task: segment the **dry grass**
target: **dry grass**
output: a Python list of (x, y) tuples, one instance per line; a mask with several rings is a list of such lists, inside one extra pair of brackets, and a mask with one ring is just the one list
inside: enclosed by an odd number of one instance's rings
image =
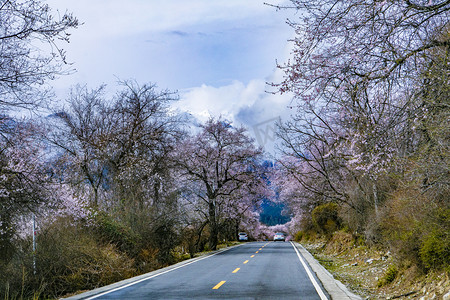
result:
[[(321, 263), (326, 268), (339, 280), (356, 293), (366, 299), (443, 299), (444, 294), (450, 297), (450, 281), (449, 274), (442, 272), (432, 272), (424, 274), (411, 264), (404, 262), (400, 267), (389, 252), (363, 246), (357, 246), (351, 234), (340, 232), (336, 232), (329, 241), (322, 240), (318, 240), (307, 242), (302, 241), (302, 243)], [(393, 277), (393, 265), (397, 269), (397, 273)]]

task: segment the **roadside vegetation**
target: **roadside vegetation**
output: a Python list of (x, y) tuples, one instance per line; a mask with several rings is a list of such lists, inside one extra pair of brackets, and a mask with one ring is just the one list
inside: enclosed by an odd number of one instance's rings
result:
[(431, 269), (425, 272), (409, 262), (399, 259), (397, 255), (384, 247), (368, 246), (360, 240), (344, 230), (334, 232), (329, 238), (316, 233), (304, 234), (299, 233), (297, 237), (302, 239), (298, 240), (335, 278), (347, 286), (352, 292), (361, 296), (365, 299), (446, 299), (450, 294), (450, 275), (443, 269)]
[[(91, 289), (157, 269), (236, 241), (239, 232), (245, 230), (255, 239), (260, 231), (259, 214), (255, 211), (262, 199), (270, 197), (272, 193), (267, 184), (267, 167), (263, 163), (261, 150), (256, 147), (243, 128), (234, 126), (223, 118), (211, 119), (195, 128), (182, 116), (171, 110), (171, 104), (179, 98), (177, 94), (157, 87), (154, 83), (140, 84), (132, 80), (120, 81), (116, 87), (75, 85), (66, 99), (55, 99), (51, 91), (51, 79), (72, 73), (63, 48), (80, 22), (72, 14), (54, 12), (41, 0), (0, 0), (0, 181), (0, 299), (52, 299), (83, 290)], [(29, 112), (30, 118), (14, 118), (15, 112)]]
[[(105, 96), (104, 87), (91, 90), (85, 87), (75, 87), (64, 107), (59, 107), (46, 118), (29, 121), (25, 127), (21, 121), (11, 120), (10, 126), (14, 131), (3, 144), (5, 157), (2, 171), (4, 188), (3, 197), (9, 200), (10, 209), (4, 206), (1, 225), (0, 296), (6, 299), (37, 298), (58, 298), (65, 295), (102, 286), (173, 264), (203, 251), (216, 250), (220, 244), (236, 241), (239, 231), (246, 230), (253, 239), (260, 225), (255, 209), (263, 198), (271, 195), (266, 179), (261, 153), (246, 135), (244, 129), (231, 126), (226, 120), (212, 119), (200, 125), (196, 133), (186, 132), (184, 121), (168, 112), (169, 103), (176, 100), (171, 92), (158, 91), (154, 85), (141, 85), (128, 81), (122, 83), (120, 92), (111, 97)], [(17, 210), (13, 215), (11, 207)]]
[[(438, 282), (435, 293), (439, 297), (449, 290), (450, 255), (449, 118), (450, 114), (449, 63), (450, 39), (450, 1), (313, 1), (291, 0), (292, 5), (281, 9), (297, 9), (302, 18), (289, 21), (295, 32), (291, 60), (279, 66), (285, 75), (283, 81), (272, 84), (276, 92), (292, 94), (292, 118), (280, 123), (278, 134), (282, 156), (273, 164), (264, 162), (264, 154), (248, 136), (244, 128), (235, 126), (223, 118), (213, 118), (191, 130), (188, 120), (171, 110), (171, 104), (179, 98), (176, 93), (158, 88), (154, 83), (141, 84), (131, 80), (123, 80), (115, 87), (74, 86), (67, 99), (53, 99), (50, 80), (72, 72), (62, 49), (80, 23), (72, 14), (55, 15), (42, 0), (0, 0), (0, 191), (0, 299), (48, 299), (94, 288), (157, 269), (235, 241), (239, 231), (246, 231), (251, 239), (268, 239), (274, 231), (295, 233), (295, 238), (308, 246), (329, 269), (367, 296), (398, 290), (407, 282)], [(289, 223), (270, 228), (261, 224), (258, 206), (266, 199), (281, 202), (291, 216)], [(427, 286), (417, 287), (409, 285), (414, 295), (427, 295)], [(37, 113), (26, 119), (12, 117), (18, 110)], [(352, 270), (360, 274), (346, 274)]]
[[(401, 276), (410, 270), (420, 278), (440, 274), (435, 282), (445, 282), (445, 291), (449, 292), (448, 277), (450, 270), (450, 128), (449, 124), (450, 108), (449, 67), (450, 39), (449, 15), (450, 3), (446, 1), (316, 1), (292, 0), (290, 5), (278, 9), (296, 9), (301, 17), (290, 22), (296, 33), (293, 43), (292, 58), (278, 67), (285, 72), (284, 80), (273, 85), (279, 92), (293, 94), (292, 118), (279, 124), (279, 136), (284, 156), (277, 161), (276, 185), (280, 190), (280, 197), (289, 203), (295, 219), (291, 226), (291, 232), (296, 232), (299, 240), (313, 243), (320, 241), (323, 254), (327, 247), (337, 247), (336, 238), (349, 248), (335, 249), (334, 256), (362, 249), (389, 254), (389, 265), (385, 265), (382, 274), (365, 273), (370, 279), (379, 278), (366, 287), (372, 292), (393, 289)], [(338, 274), (338, 267), (332, 258), (330, 263)]]

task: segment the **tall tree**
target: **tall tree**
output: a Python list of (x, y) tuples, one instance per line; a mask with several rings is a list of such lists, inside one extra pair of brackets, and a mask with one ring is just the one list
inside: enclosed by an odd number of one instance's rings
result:
[(49, 202), (52, 197), (48, 190), (50, 181), (44, 165), (43, 145), (35, 140), (36, 127), (29, 123), (22, 120), (16, 121), (6, 115), (11, 111), (17, 109), (31, 109), (41, 106), (49, 97), (48, 89), (44, 88), (45, 84), (60, 74), (64, 73), (65, 56), (64, 52), (60, 47), (60, 41), (69, 42), (68, 30), (78, 26), (78, 20), (70, 14), (66, 13), (55, 19), (48, 5), (38, 0), (0, 0), (0, 175), (0, 257), (5, 260), (9, 257), (7, 252), (12, 249), (10, 242), (16, 230), (17, 221), (32, 212), (36, 212), (43, 203)]
[(104, 93), (104, 86), (89, 91), (85, 86), (76, 86), (71, 92), (69, 99), (69, 109), (59, 110), (48, 118), (46, 124), (48, 128), (46, 135), (47, 140), (56, 147), (54, 154), (53, 161), (55, 172), (59, 177), (63, 178), (74, 186), (81, 186), (83, 190), (86, 182), (89, 187), (90, 195), (90, 203), (96, 207), (99, 203), (100, 192), (102, 189), (102, 185), (107, 184), (107, 165), (102, 154), (104, 149), (109, 142), (111, 129), (110, 119)]
[[(334, 201), (348, 205), (363, 215), (379, 215), (379, 208), (388, 190), (394, 188), (395, 180), (386, 185), (389, 175), (401, 176), (408, 164), (408, 160), (417, 150), (420, 139), (426, 136), (426, 122), (416, 122), (426, 115), (437, 122), (446, 112), (430, 116), (431, 106), (447, 109), (445, 94), (448, 90), (448, 83), (441, 80), (444, 74), (428, 76), (440, 68), (447, 72), (448, 52), (450, 48), (449, 30), (450, 4), (449, 0), (431, 1), (413, 0), (397, 1), (291, 0), (292, 8), (300, 12), (302, 17), (289, 21), (296, 33), (292, 58), (280, 67), (285, 73), (284, 81), (274, 84), (281, 93), (292, 92), (294, 97), (293, 105), (295, 109), (293, 119), (281, 124), (279, 135), (282, 140), (284, 152), (290, 158), (281, 162), (302, 188), (314, 193), (320, 201)], [(443, 168), (445, 159), (440, 159), (439, 164), (441, 173), (432, 180), (432, 184), (445, 182), (449, 171)], [(438, 100), (430, 106), (429, 98), (424, 96), (427, 92), (439, 94)], [(448, 153), (448, 144), (443, 143), (444, 153)], [(422, 128), (422, 133), (413, 128)], [(413, 119), (417, 125), (412, 126)]]
[(105, 95), (103, 87), (89, 91), (86, 87), (77, 87), (72, 91), (69, 101), (69, 109), (55, 113), (47, 138), (63, 152), (59, 159), (65, 159), (72, 168), (65, 168), (73, 175), (67, 177), (72, 179), (74, 183), (87, 183), (92, 193), (92, 204), (96, 206), (100, 205), (100, 190), (113, 192), (108, 201), (127, 199), (135, 203), (126, 203), (142, 206), (145, 201), (156, 203), (160, 197), (160, 192), (166, 187), (163, 181), (169, 174), (169, 155), (181, 135), (179, 118), (169, 115), (168, 110), (170, 102), (176, 99), (172, 92), (165, 91), (159, 92), (153, 84), (141, 86), (133, 82), (123, 82), (124, 88), (109, 101)]
[[(183, 135), (182, 120), (170, 111), (170, 104), (177, 99), (176, 94), (165, 90), (159, 91), (154, 83), (141, 85), (133, 81), (122, 81), (120, 90), (114, 95), (108, 94), (104, 86), (91, 90), (83, 86), (74, 88), (68, 100), (68, 108), (58, 109), (49, 119), (50, 126), (47, 137), (54, 147), (56, 172), (61, 171), (64, 180), (89, 195), (90, 206), (100, 213), (101, 218), (112, 218), (138, 237), (137, 245), (133, 246), (131, 255), (137, 255), (138, 249), (158, 249), (158, 259), (163, 263), (169, 262), (172, 257), (171, 251), (177, 242), (177, 227), (179, 222), (178, 185), (174, 184), (174, 167), (172, 153)], [(109, 236), (108, 239), (118, 238)]]
[(4, 135), (0, 140), (0, 257), (5, 260), (9, 259), (14, 247), (11, 242), (17, 230), (17, 223), (21, 221), (21, 218), (28, 216), (32, 213), (37, 213), (39, 208), (46, 204), (48, 207), (56, 204), (51, 186), (53, 180), (48, 176), (45, 164), (45, 146), (41, 143), (36, 142), (36, 132), (37, 130), (33, 124), (29, 122), (17, 122), (8, 118), (8, 123), (4, 122), (0, 125), (9, 129), (3, 129)]
[(187, 139), (180, 145), (177, 159), (182, 175), (189, 184), (186, 187), (187, 198), (192, 202), (208, 224), (210, 230), (209, 243), (210, 249), (216, 249), (218, 241), (219, 228), (220, 222), (226, 212), (230, 212), (236, 216), (257, 203), (264, 194), (266, 183), (263, 178), (259, 164), (262, 153), (260, 149), (255, 148), (253, 142), (246, 134), (244, 128), (235, 128), (228, 121), (209, 119), (201, 128), (201, 132), (192, 137)]
[(1, 0), (0, 6), (0, 109), (3, 113), (8, 110), (15, 108), (31, 108), (42, 104), (49, 96), (43, 88), (44, 83), (67, 71), (63, 67), (66, 63), (65, 53), (60, 46), (60, 41), (68, 42), (70, 35), (67, 31), (79, 25), (78, 20), (71, 14), (65, 13), (56, 19), (48, 5), (39, 0), (27, 0), (23, 1), (13, 0)]
[[(285, 80), (276, 85), (281, 92), (293, 92), (297, 104), (296, 121), (303, 122), (307, 117), (309, 124), (309, 132), (327, 130), (328, 143), (347, 148), (346, 159), (352, 159), (352, 165), (369, 173), (376, 173), (385, 169), (387, 160), (396, 155), (402, 144), (399, 133), (406, 125), (414, 107), (414, 94), (418, 91), (416, 78), (421, 77), (421, 70), (429, 63), (437, 49), (449, 49), (448, 25), (450, 5), (450, 1), (368, 1), (318, 0), (314, 1), (292, 0), (295, 9), (301, 11), (302, 17), (290, 23), (297, 33), (294, 42), (293, 58), (284, 65), (280, 66), (285, 72)], [(308, 112), (308, 117), (302, 112)]]

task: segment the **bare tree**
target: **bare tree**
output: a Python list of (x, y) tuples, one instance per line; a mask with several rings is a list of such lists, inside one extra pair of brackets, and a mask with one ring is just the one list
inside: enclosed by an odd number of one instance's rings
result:
[(57, 160), (53, 162), (56, 175), (75, 186), (83, 186), (87, 182), (92, 193), (91, 202), (94, 206), (98, 206), (99, 202), (99, 194), (103, 184), (107, 182), (107, 165), (103, 158), (103, 149), (108, 142), (111, 126), (109, 122), (108, 108), (105, 104), (104, 93), (104, 86), (93, 90), (89, 90), (84, 86), (77, 86), (71, 91), (69, 103), (70, 109), (58, 111), (49, 117), (47, 121), (48, 131), (46, 137), (51, 144), (57, 147), (52, 158)]
[(50, 7), (39, 0), (28, 0), (24, 1), (12, 0), (1, 0), (0, 6), (0, 109), (4, 112), (13, 108), (29, 108), (41, 105), (43, 101), (47, 100), (48, 95), (42, 87), (46, 82), (67, 71), (63, 66), (67, 64), (64, 51), (60, 46), (60, 41), (68, 42), (70, 36), (67, 30), (78, 27), (78, 21), (72, 14), (66, 13), (56, 18), (51, 12)]
[[(158, 202), (159, 194), (163, 187), (163, 178), (168, 172), (168, 153), (173, 150), (175, 143), (181, 137), (178, 118), (168, 115), (168, 106), (170, 102), (176, 99), (172, 93), (167, 91), (157, 92), (155, 85), (146, 85), (140, 86), (133, 82), (123, 82), (124, 88), (109, 102), (104, 93), (104, 86), (90, 91), (85, 87), (78, 87), (73, 90), (69, 100), (70, 108), (53, 114), (54, 120), (49, 131), (48, 139), (62, 151), (63, 155), (58, 157), (66, 160), (72, 167), (69, 173), (78, 174), (78, 176), (71, 176), (75, 184), (87, 182), (93, 194), (92, 203), (95, 207), (100, 205), (99, 192), (102, 189), (126, 194), (127, 199), (134, 199), (141, 207), (144, 201)], [(119, 195), (110, 195), (108, 202), (125, 198)]]

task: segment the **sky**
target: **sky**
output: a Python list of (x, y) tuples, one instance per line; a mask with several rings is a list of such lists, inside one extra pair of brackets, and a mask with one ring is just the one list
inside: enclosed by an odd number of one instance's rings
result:
[[(71, 12), (84, 24), (72, 32), (70, 43), (62, 46), (77, 72), (60, 78), (53, 83), (58, 97), (65, 97), (72, 85), (85, 84), (92, 89), (104, 83), (113, 88), (118, 80), (135, 79), (139, 84), (154, 83), (160, 88), (178, 92), (180, 97), (174, 108), (191, 116), (202, 123), (211, 117), (223, 117), (238, 125), (246, 126), (258, 145), (273, 152), (273, 131), (275, 121), (289, 117), (290, 95), (273, 95), (267, 82), (279, 82), (282, 77), (281, 71), (276, 68), (276, 62), (283, 63), (288, 59), (292, 46), (288, 41), (293, 36), (293, 29), (286, 24), (286, 18), (296, 18), (293, 11), (276, 9), (259, 0), (166, 0), (162, 1), (150, 0), (46, 0), (55, 13)], [(284, 3), (278, 0), (269, 3), (276, 4)]]

